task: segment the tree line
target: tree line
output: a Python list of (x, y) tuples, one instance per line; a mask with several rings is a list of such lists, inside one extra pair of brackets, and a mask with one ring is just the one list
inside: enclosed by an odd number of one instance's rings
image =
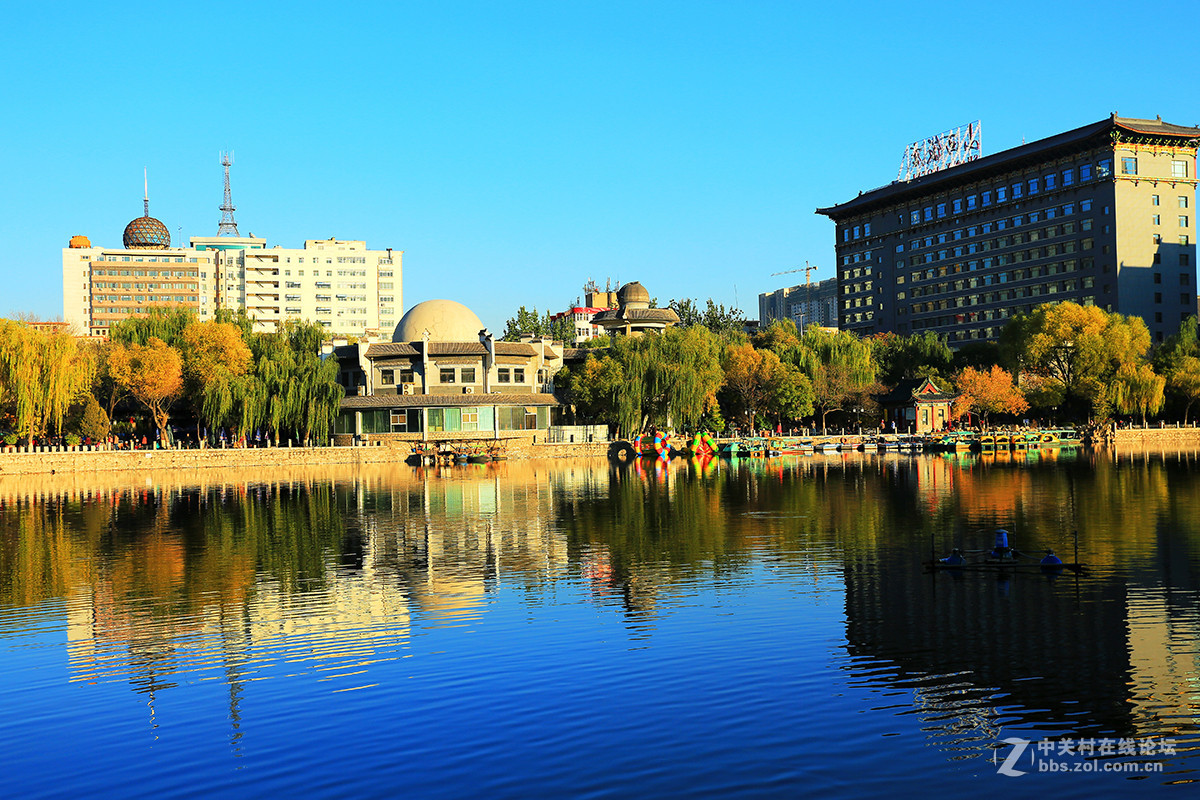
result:
[(1195, 316), (1188, 318), (1175, 335), (1154, 350), (1144, 320), (1070, 302), (1042, 305), (1009, 321), (997, 342), (975, 342), (953, 352), (943, 338), (930, 331), (904, 336), (888, 332), (863, 338), (849, 332), (811, 327), (801, 333), (790, 320), (777, 321), (749, 336), (725, 314), (689, 313), (679, 325), (660, 333), (633, 338), (601, 337), (590, 342), (586, 361), (556, 374), (555, 385), (579, 422), (615, 424), (624, 436), (652, 427), (723, 430), (733, 424), (745, 431), (779, 427), (869, 424), (880, 416), (879, 398), (904, 379), (929, 378), (942, 390), (956, 395), (952, 418), (986, 426), (997, 416), (1069, 422), (1110, 419), (1121, 414), (1145, 419), (1163, 412), (1186, 421), (1200, 393), (1200, 343)]
[(213, 321), (200, 321), (187, 309), (155, 309), (148, 315), (127, 318), (113, 326), (107, 341), (80, 340), (65, 331), (48, 331), (13, 320), (0, 320), (0, 434), (9, 445), (54, 437), (75, 445), (83, 439), (103, 442), (116, 432), (127, 435), (137, 430), (169, 447), (184, 420), (188, 438), (200, 441), (226, 434), (233, 439), (263, 437), (276, 440), (322, 441), (328, 438), (344, 392), (337, 382), (338, 361), (319, 357), (326, 332), (319, 324), (288, 319), (277, 332), (254, 332), (246, 313), (220, 310)]

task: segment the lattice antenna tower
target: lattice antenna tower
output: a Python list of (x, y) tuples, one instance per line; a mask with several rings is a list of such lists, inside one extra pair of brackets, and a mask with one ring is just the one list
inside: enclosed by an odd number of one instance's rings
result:
[(229, 171), (234, 159), (233, 151), (223, 151), (218, 154), (220, 162), (224, 169), (224, 199), (221, 207), (222, 215), (217, 235), (222, 236), (228, 235), (233, 236), (240, 236), (234, 216), (235, 207), (232, 203)]
[(981, 120), (973, 122), (911, 144), (905, 148), (897, 180), (906, 181), (978, 159), (982, 156), (982, 145)]
[(146, 167), (144, 167), (144, 216), (149, 218), (148, 182), (148, 171)]

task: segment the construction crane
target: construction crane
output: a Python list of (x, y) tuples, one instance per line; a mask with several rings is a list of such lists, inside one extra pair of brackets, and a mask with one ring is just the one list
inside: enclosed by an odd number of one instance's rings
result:
[(786, 274), (790, 274), (802, 271), (805, 272), (807, 285), (809, 282), (809, 273), (819, 268), (815, 265), (811, 265), (806, 261), (804, 267), (799, 267), (790, 270), (772, 273), (772, 277)]
[[(795, 273), (803, 271), (805, 274), (805, 299), (806, 303), (811, 303), (811, 296), (810, 273), (819, 268), (815, 265), (812, 265), (806, 260), (804, 267), (799, 267), (790, 270), (773, 273), (771, 277), (782, 275)], [(800, 313), (800, 320), (799, 331), (803, 334), (804, 328), (804, 308), (802, 305)]]

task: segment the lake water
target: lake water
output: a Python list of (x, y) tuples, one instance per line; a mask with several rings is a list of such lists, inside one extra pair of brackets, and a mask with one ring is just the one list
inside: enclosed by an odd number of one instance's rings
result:
[[(870, 797), (921, 792), (941, 796), (1178, 794), (1200, 776), (1200, 466), (1196, 453), (1112, 457), (1049, 451), (1020, 459), (856, 454), (612, 469), (603, 461), (531, 462), (425, 469), (403, 466), (334, 470), (0, 478), (0, 710), (5, 797)], [(999, 525), (1025, 553), (1052, 549), (1090, 565), (1087, 574), (1042, 575), (1038, 570), (930, 572), (924, 563), (956, 546), (983, 549)]]

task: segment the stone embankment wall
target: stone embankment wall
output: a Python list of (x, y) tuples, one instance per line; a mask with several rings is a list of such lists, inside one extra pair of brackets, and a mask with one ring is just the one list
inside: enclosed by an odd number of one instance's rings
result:
[[(171, 470), (184, 472), (205, 469), (259, 467), (313, 467), (317, 466), (403, 463), (409, 452), (408, 448), (380, 446), (359, 446), (353, 447), (213, 449), (197, 449), (142, 451), (98, 451), (0, 452), (0, 476), (53, 473), (61, 474), (127, 471)], [(554, 444), (525, 442), (513, 443), (505, 450), (510, 459), (603, 457), (607, 451), (608, 443), (580, 444)]]
[(1160, 427), (1133, 427), (1110, 430), (1105, 438), (1107, 443), (1119, 450), (1143, 448), (1190, 449), (1200, 447), (1200, 427), (1191, 425), (1186, 427), (1179, 426), (1175, 427), (1164, 426)]

